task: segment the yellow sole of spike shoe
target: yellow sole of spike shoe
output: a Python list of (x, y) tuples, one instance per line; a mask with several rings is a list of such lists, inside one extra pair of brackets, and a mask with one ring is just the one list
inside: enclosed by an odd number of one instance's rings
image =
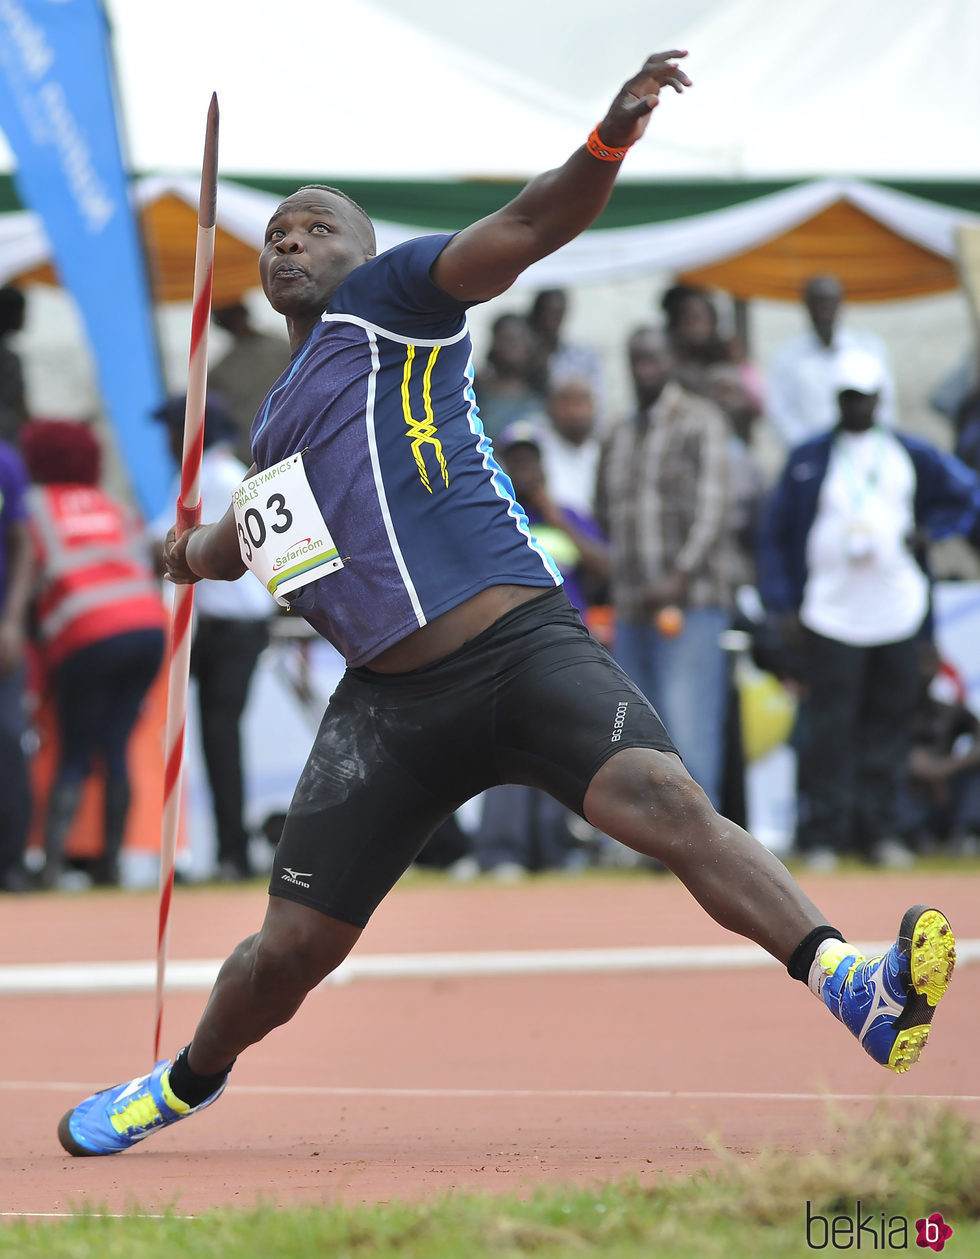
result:
[(892, 1072), (900, 1074), (906, 1072), (917, 1063), (928, 1039), (930, 1029), (928, 1025), (921, 1025), (906, 1030), (899, 1034), (889, 1056), (887, 1066)]
[(954, 933), (944, 915), (939, 910), (929, 909), (920, 914), (911, 933), (911, 980), (914, 990), (925, 997), (929, 1006), (935, 1007), (947, 990), (954, 970), (956, 957)]

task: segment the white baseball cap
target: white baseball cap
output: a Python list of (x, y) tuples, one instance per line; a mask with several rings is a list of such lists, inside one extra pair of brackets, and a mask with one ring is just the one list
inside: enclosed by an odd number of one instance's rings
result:
[(837, 357), (835, 364), (834, 379), (836, 391), (852, 390), (869, 395), (879, 392), (884, 382), (885, 373), (882, 361), (874, 354), (867, 350), (855, 347), (843, 350)]

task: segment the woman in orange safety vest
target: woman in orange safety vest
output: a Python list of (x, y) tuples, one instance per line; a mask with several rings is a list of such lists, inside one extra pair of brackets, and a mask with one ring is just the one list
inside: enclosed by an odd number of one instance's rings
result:
[(57, 772), (49, 800), (44, 835), (45, 865), (41, 880), (46, 887), (57, 888), (62, 871), (65, 840), (76, 815), (85, 781), (99, 757), (105, 770), (104, 849), (92, 870), (94, 882), (111, 885), (119, 883), (119, 857), (131, 795), (126, 760), (128, 742), (144, 699), (157, 674), (163, 658), (165, 613), (138, 519), (98, 485), (102, 452), (87, 423), (38, 419), (21, 430), (21, 447), (33, 483), (28, 499), (37, 570), (35, 621), (41, 660), (53, 691), (60, 741)]

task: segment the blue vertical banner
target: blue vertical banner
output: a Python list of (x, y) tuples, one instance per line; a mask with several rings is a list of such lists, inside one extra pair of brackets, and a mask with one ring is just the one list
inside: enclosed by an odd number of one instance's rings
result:
[(106, 17), (100, 0), (0, 0), (0, 126), (17, 160), (15, 179), (21, 200), (43, 220), (60, 277), (80, 309), (97, 368), (103, 402), (139, 503), (146, 514), (153, 516), (164, 506), (172, 470), (162, 427), (150, 415), (165, 396), (143, 253), (121, 150)]

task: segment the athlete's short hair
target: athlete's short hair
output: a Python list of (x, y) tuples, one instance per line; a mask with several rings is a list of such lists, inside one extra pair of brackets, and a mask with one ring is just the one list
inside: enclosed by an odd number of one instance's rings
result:
[(296, 190), (300, 192), (307, 190), (326, 191), (345, 200), (358, 214), (364, 231), (365, 242), (370, 245), (372, 253), (376, 253), (377, 245), (375, 230), (372, 220), (365, 210), (350, 196), (341, 189), (326, 184), (307, 184)]

